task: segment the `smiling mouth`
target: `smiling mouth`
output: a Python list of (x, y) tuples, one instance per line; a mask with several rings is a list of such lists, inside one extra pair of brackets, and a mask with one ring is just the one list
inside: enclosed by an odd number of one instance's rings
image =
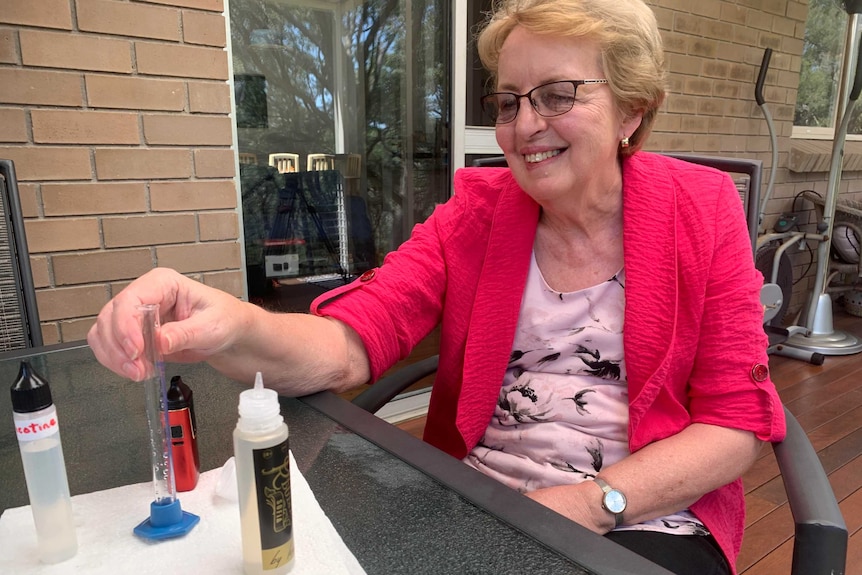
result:
[(532, 154), (528, 154), (524, 156), (526, 163), (537, 163), (542, 161), (556, 156), (560, 154), (561, 150), (552, 150), (539, 153)]

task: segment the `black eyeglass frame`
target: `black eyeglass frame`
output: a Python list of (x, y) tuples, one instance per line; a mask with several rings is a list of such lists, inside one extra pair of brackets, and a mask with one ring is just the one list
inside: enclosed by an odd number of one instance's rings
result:
[[(608, 79), (586, 79), (582, 80), (560, 80), (546, 83), (535, 87), (526, 93), (522, 94), (518, 94), (511, 92), (497, 92), (486, 94), (480, 98), (480, 104), (483, 111), (495, 124), (505, 124), (510, 123), (516, 119), (520, 109), (520, 103), (522, 98), (527, 98), (535, 112), (543, 117), (554, 117), (562, 115), (571, 110), (574, 105), (576, 98), (578, 86), (585, 85), (608, 84)], [(555, 84), (571, 84), (573, 87), (572, 103), (570, 107), (565, 110), (558, 112), (549, 114), (543, 113), (539, 110), (539, 104), (531, 98), (533, 92)], [(511, 96), (515, 96), (515, 111), (511, 119), (503, 121), (498, 120), (500, 113), (494, 115), (489, 109), (487, 104), (493, 98), (502, 95)]]

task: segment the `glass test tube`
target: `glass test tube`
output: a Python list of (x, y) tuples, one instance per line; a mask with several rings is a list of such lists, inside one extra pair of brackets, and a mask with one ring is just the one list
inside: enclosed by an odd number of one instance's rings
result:
[(154, 504), (165, 505), (173, 503), (176, 498), (176, 492), (171, 453), (169, 414), (167, 399), (167, 388), (164, 371), (164, 362), (157, 345), (156, 334), (159, 327), (159, 304), (138, 305), (138, 309), (142, 314), (142, 326), (144, 345), (144, 356), (147, 371), (145, 385), (146, 409), (150, 438), (153, 478), (155, 493)]

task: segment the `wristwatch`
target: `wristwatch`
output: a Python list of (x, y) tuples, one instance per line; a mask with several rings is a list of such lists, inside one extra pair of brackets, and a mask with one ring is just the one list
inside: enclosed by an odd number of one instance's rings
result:
[(593, 481), (603, 490), (602, 504), (602, 508), (614, 515), (615, 521), (615, 527), (620, 526), (623, 522), (623, 514), (627, 505), (627, 500), (625, 496), (620, 490), (613, 488), (606, 482), (600, 478), (596, 477)]

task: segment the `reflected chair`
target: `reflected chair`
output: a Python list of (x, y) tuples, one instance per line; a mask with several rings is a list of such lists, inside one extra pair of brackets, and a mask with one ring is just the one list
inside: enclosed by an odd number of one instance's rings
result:
[(294, 173), (299, 171), (299, 155), (291, 153), (275, 153), (273, 154), (269, 154), (268, 164), (273, 167), (280, 173)]
[(342, 175), (345, 187), (345, 191), (347, 195), (355, 195), (360, 193), (360, 183), (362, 164), (362, 156), (359, 154), (345, 154), (337, 156), (335, 165)]
[(342, 172), (342, 177), (346, 179), (352, 179), (359, 178), (361, 175), (362, 158), (360, 154), (345, 154), (338, 157), (336, 164), (337, 169)]
[(14, 164), (11, 160), (0, 159), (0, 194), (3, 216), (0, 220), (0, 352), (42, 346), (43, 342), (26, 238)]
[(331, 154), (315, 153), (307, 155), (307, 171), (316, 171), (335, 170), (335, 156)]
[(245, 165), (258, 165), (258, 160), (256, 154), (252, 153), (239, 153), (238, 155), (239, 163)]
[[(793, 415), (784, 407), (787, 424), (787, 432), (784, 441), (772, 444), (795, 525), (791, 575), (836, 575), (845, 573), (848, 539), (847, 527), (827, 475), (808, 437)], [(434, 355), (400, 369), (380, 379), (353, 399), (354, 404), (369, 412), (374, 413), (414, 383), (437, 372), (438, 356)], [(506, 167), (505, 159), (501, 157), (477, 159), (473, 166)], [(753, 192), (746, 200), (753, 201), (758, 194)], [(708, 163), (704, 156), (695, 163)], [(756, 219), (749, 219), (749, 225), (757, 225)], [(754, 192), (760, 191), (752, 186)]]

